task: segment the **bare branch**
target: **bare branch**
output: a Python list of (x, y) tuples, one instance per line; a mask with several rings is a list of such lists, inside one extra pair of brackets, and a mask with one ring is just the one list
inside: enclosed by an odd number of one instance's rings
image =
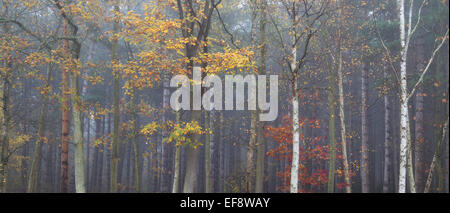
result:
[(449, 30), (447, 29), (446, 33), (443, 38), (442, 41), (436, 49), (434, 50), (432, 55), (426, 67), (422, 73), (419, 79), (412, 89), (406, 100), (407, 102), (413, 96), (417, 88), (423, 81), (424, 77), (428, 71), (431, 65), (434, 60), (435, 56), (439, 51), (448, 39), (448, 36)]

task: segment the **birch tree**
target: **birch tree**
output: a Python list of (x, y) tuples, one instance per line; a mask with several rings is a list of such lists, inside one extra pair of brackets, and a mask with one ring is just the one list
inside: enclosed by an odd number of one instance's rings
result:
[(288, 68), (287, 76), (288, 76), (292, 94), (292, 133), (293, 137), (292, 146), (292, 156), (290, 182), (290, 193), (299, 193), (298, 177), (299, 169), (300, 142), (301, 129), (299, 119), (300, 115), (299, 106), (299, 101), (300, 89), (299, 85), (300, 75), (305, 66), (307, 57), (310, 51), (310, 46), (315, 36), (322, 26), (324, 22), (322, 18), (328, 11), (329, 1), (300, 1), (286, 0), (281, 2), (281, 6), (285, 11), (289, 20), (288, 33), (289, 41), (285, 42), (280, 29), (280, 25), (275, 22), (273, 17), (271, 17), (272, 22), (276, 29), (280, 43), (285, 53), (284, 59)]
[[(412, 169), (412, 165), (408, 161), (413, 162), (410, 156), (408, 160), (408, 155), (411, 155), (410, 144), (411, 146), (410, 133), (408, 103), (410, 99), (415, 93), (418, 87), (422, 82), (432, 63), (436, 54), (448, 39), (448, 29), (439, 45), (437, 46), (420, 76), (418, 81), (414, 85), (411, 90), (408, 89), (407, 68), (407, 57), (410, 41), (412, 36), (416, 30), (421, 18), (421, 11), (427, 0), (424, 0), (418, 11), (418, 19), (414, 27), (412, 24), (412, 20), (414, 4), (414, 0), (410, 0), (409, 11), (409, 16), (408, 23), (406, 22), (405, 13), (405, 0), (397, 0), (397, 5), (399, 22), (401, 50), (400, 55), (400, 110), (400, 157), (399, 186), (398, 193), (406, 193), (406, 180), (407, 170), (409, 169), (410, 174), (409, 181), (410, 179), (411, 192), (415, 192), (414, 179)], [(408, 27), (408, 31), (406, 31), (406, 27)]]

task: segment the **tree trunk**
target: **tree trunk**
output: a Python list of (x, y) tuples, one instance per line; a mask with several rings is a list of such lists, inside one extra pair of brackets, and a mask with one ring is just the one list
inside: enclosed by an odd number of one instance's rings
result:
[[(98, 192), (97, 186), (98, 186), (96, 181), (98, 176), (97, 172), (98, 170), (98, 158), (100, 154), (100, 146), (101, 145), (98, 144), (94, 145), (94, 152), (92, 169), (91, 176), (91, 181), (90, 187), (91, 191), (96, 192)], [(101, 139), (101, 135), (100, 131), (101, 127), (101, 120), (99, 119), (95, 119), (95, 138), (96, 142)]]
[(137, 117), (137, 113), (135, 105), (135, 97), (137, 94), (135, 91), (130, 101), (131, 103), (131, 110), (133, 114), (133, 131), (132, 136), (134, 152), (134, 160), (135, 168), (134, 166), (135, 174), (135, 182), (136, 192), (140, 193), (141, 185), (141, 180), (140, 171), (139, 158), (138, 139), (138, 132)]
[[(196, 184), (197, 179), (198, 159), (198, 150), (190, 146), (187, 146), (186, 172), (184, 182), (183, 189), (183, 193), (194, 193), (194, 189)], [(194, 121), (199, 121), (201, 118), (201, 113), (200, 111), (194, 112), (196, 111), (192, 111), (191, 114), (191, 120)], [(199, 141), (200, 137), (197, 134), (192, 137), (192, 141)]]
[[(210, 193), (212, 192), (211, 183), (211, 147), (212, 137), (210, 134), (206, 134), (205, 137), (206, 142), (205, 145), (205, 191), (206, 193)], [(205, 129), (210, 130), (211, 130), (211, 113), (209, 112), (205, 112), (205, 117), (204, 121), (205, 125)]]
[[(162, 151), (162, 158), (161, 163), (162, 165), (160, 178), (161, 176), (160, 187), (160, 192), (164, 193), (169, 192), (169, 175), (168, 177), (170, 164), (169, 159), (169, 145), (166, 140), (168, 136), (168, 133), (166, 129), (162, 129), (161, 145)], [(162, 116), (162, 124), (166, 123), (168, 119), (169, 103), (170, 98), (169, 83), (169, 78), (168, 74), (164, 73), (162, 78), (163, 82), (163, 101), (162, 105), (163, 109)]]
[[(74, 93), (72, 96), (72, 113), (74, 134), (75, 158), (75, 185), (77, 193), (86, 193), (85, 178), (85, 158), (83, 144), (82, 121), (82, 112), (81, 99), (79, 87), (78, 82), (78, 77), (75, 71), (71, 74), (71, 88)], [(76, 69), (74, 65), (74, 69)]]
[(292, 159), (291, 168), (290, 191), (292, 193), (298, 193), (298, 177), (299, 165), (300, 137), (299, 111), (299, 106), (298, 91), (297, 93), (298, 87), (298, 81), (295, 77), (292, 88), (293, 92), (293, 98), (292, 102), (293, 108), (293, 113), (292, 117), (293, 121), (293, 127), (292, 131), (293, 137), (293, 142)]
[(408, 155), (409, 149), (408, 151), (409, 121), (408, 101), (407, 72), (407, 60), (406, 62), (408, 49), (407, 43), (405, 15), (404, 0), (397, 0), (397, 5), (399, 12), (398, 12), (400, 23), (399, 27), (400, 27), (401, 54), (400, 69), (400, 89), (401, 93), (400, 98), (400, 151), (399, 182), (399, 186), (398, 193), (406, 193), (406, 178)]
[[(187, 146), (186, 172), (183, 187), (183, 193), (193, 193), (197, 182), (198, 158), (198, 149), (196, 149), (191, 146)], [(196, 122), (201, 123), (201, 119), (202, 111), (198, 110), (193, 110), (195, 111), (191, 111), (190, 115), (191, 119), (191, 122)], [(192, 143), (196, 143), (200, 141), (201, 139), (201, 135), (197, 134), (192, 134), (191, 137), (191, 141)], [(201, 68), (199, 67), (194, 67), (193, 69), (193, 73), (201, 73), (201, 79), (205, 75), (201, 72)], [(200, 92), (203, 95), (204, 90), (202, 88)], [(195, 80), (195, 77), (191, 78)]]
[(294, 15), (292, 22), (293, 26), (292, 27), (292, 37), (291, 62), (290, 66), (292, 71), (294, 75), (292, 79), (292, 86), (291, 84), (293, 98), (292, 99), (292, 111), (293, 109), (292, 119), (293, 123), (292, 124), (293, 145), (292, 154), (291, 170), (290, 187), (290, 193), (298, 193), (298, 174), (299, 168), (300, 134), (301, 128), (300, 130), (299, 117), (299, 98), (298, 78), (297, 73), (294, 72), (297, 66), (297, 58), (296, 33), (294, 24), (296, 23), (296, 19)]
[(335, 119), (336, 115), (335, 110), (336, 103), (335, 96), (335, 90), (336, 76), (333, 70), (329, 66), (329, 82), (328, 97), (329, 105), (328, 103), (330, 116), (329, 117), (329, 128), (328, 126), (329, 132), (330, 152), (330, 156), (328, 174), (328, 193), (334, 193), (335, 170), (336, 160), (336, 149), (335, 126)]
[[(107, 144), (105, 144), (103, 138), (102, 140), (98, 147), (98, 161), (97, 159), (98, 165), (96, 168), (97, 172), (95, 183), (98, 192), (102, 192), (103, 169), (103, 165), (104, 153), (107, 153), (108, 147), (107, 149)], [(101, 119), (101, 126), (100, 137), (104, 138), (105, 133), (106, 119), (106, 115), (103, 115)]]
[[(110, 192), (114, 193), (118, 192), (118, 175), (119, 173), (118, 168), (120, 159), (119, 154), (119, 148), (120, 126), (120, 76), (119, 71), (113, 66), (117, 63), (119, 63), (118, 50), (118, 40), (114, 39), (112, 42), (112, 60), (114, 84), (114, 104), (113, 108), (114, 118), (114, 129), (112, 145), (111, 173), (110, 179)], [(119, 25), (118, 20), (115, 20), (113, 26), (113, 32), (118, 34), (119, 30)], [(115, 0), (114, 4), (114, 11), (119, 14), (119, 1)]]
[[(266, 155), (265, 146), (266, 148), (265, 136), (264, 123), (258, 121), (257, 130), (257, 142), (256, 146), (257, 150), (256, 163), (256, 172), (255, 189), (255, 193), (263, 193), (264, 189), (265, 167), (265, 153)], [(260, 5), (260, 11), (261, 15), (260, 24), (260, 59), (258, 73), (260, 75), (266, 75), (266, 61), (267, 51), (266, 36), (267, 14), (267, 4), (266, 0), (261, 0)]]
[(247, 149), (247, 153), (246, 158), (247, 156), (246, 163), (246, 185), (245, 189), (247, 193), (249, 193), (253, 192), (253, 180), (255, 175), (254, 171), (254, 165), (255, 167), (254, 160), (254, 154), (257, 136), (257, 116), (258, 116), (256, 111), (252, 111), (251, 114), (250, 138)]
[[(68, 191), (69, 178), (68, 173), (69, 173), (68, 160), (69, 138), (70, 133), (69, 108), (70, 110), (69, 99), (70, 90), (69, 87), (69, 71), (63, 64), (61, 68), (62, 72), (62, 119), (61, 154), (61, 189), (60, 189), (62, 193), (67, 193)], [(69, 45), (67, 40), (64, 40), (63, 45), (63, 49), (67, 51)], [(63, 24), (64, 26), (64, 33), (67, 34), (67, 24), (64, 20)]]
[[(172, 192), (174, 193), (178, 193), (179, 191), (180, 176), (180, 172), (181, 150), (181, 146), (177, 145), (176, 146), (175, 160), (174, 171), (173, 183)], [(176, 122), (179, 123), (180, 121), (180, 112), (176, 112)]]
[(224, 132), (225, 128), (224, 117), (223, 112), (218, 112), (220, 113), (219, 118), (219, 139), (218, 143), (219, 159), (219, 181), (218, 186), (219, 192), (223, 193), (225, 190), (225, 147)]
[[(90, 188), (90, 184), (92, 184), (92, 182), (90, 180), (90, 161), (91, 156), (90, 151), (91, 143), (90, 139), (91, 123), (91, 115), (89, 111), (88, 112), (86, 118), (87, 127), (86, 150), (86, 189), (89, 193)], [(86, 94), (83, 94), (83, 96), (84, 98)]]
[[(44, 139), (45, 127), (45, 122), (47, 111), (49, 99), (48, 95), (43, 95), (43, 102), (41, 110), (40, 115), (37, 140), (36, 141), (35, 149), (32, 161), (32, 164), (29, 177), (27, 191), (29, 193), (37, 192), (37, 185), (39, 174), (39, 165), (41, 152), (42, 140)], [(51, 79), (51, 64), (47, 64), (47, 73), (45, 85), (47, 88)]]
[[(424, 165), (424, 159), (423, 152), (425, 139), (424, 138), (424, 130), (423, 121), (424, 123), (423, 115), (424, 105), (423, 86), (419, 86), (417, 89), (416, 98), (416, 104), (415, 108), (416, 112), (415, 119), (415, 147), (414, 151), (415, 161), (415, 169), (416, 191), (420, 193), (424, 191), (424, 172), (425, 174)], [(420, 76), (424, 70), (425, 66), (424, 52), (424, 40), (422, 35), (420, 35), (417, 41), (417, 69)]]
[[(250, 118), (250, 133), (249, 140), (247, 148), (245, 171), (246, 172), (245, 179), (245, 191), (249, 193), (253, 192), (253, 182), (255, 174), (254, 154), (257, 136), (257, 125), (258, 127), (257, 118), (257, 111), (251, 111)], [(254, 52), (256, 52), (258, 45), (256, 39), (257, 27), (256, 29), (257, 16), (258, 12), (257, 10), (258, 4), (252, 4), (251, 19), (251, 30), (250, 35), (251, 45)]]
[(442, 131), (441, 140), (436, 140), (438, 143), (436, 145), (435, 151), (432, 162), (430, 166), (429, 172), (427, 178), (424, 190), (424, 193), (428, 193), (430, 191), (433, 174), (433, 171), (438, 163), (439, 159), (439, 155), (442, 142), (444, 142), (448, 129), (449, 121), (447, 118), (447, 120), (443, 127)]
[[(2, 107), (1, 126), (1, 146), (0, 179), (0, 192), (6, 192), (7, 174), (8, 170), (9, 152), (9, 126), (11, 117), (9, 113), (10, 95), (10, 74), (11, 70), (8, 70), (3, 77), (2, 94), (2, 102), (1, 109)], [(9, 63), (8, 66), (10, 68)]]
[(215, 132), (216, 131), (215, 124), (215, 112), (213, 109), (209, 114), (209, 127), (211, 131), (210, 139), (210, 143), (209, 156), (208, 154), (210, 160), (209, 167), (210, 172), (209, 177), (209, 183), (210, 191), (212, 194), (215, 190), (216, 183), (215, 179), (217, 172), (216, 165), (217, 161), (217, 157), (216, 153), (217, 153), (216, 149)]
[[(383, 186), (383, 190), (384, 194), (389, 192), (390, 184), (391, 162), (390, 149), (394, 147), (391, 145), (392, 141), (391, 130), (391, 107), (389, 97), (389, 90), (387, 87), (387, 83), (385, 87), (384, 102), (384, 107), (385, 111), (384, 120), (384, 130), (385, 134), (384, 147), (384, 169)], [(384, 78), (386, 82), (388, 76), (386, 70), (384, 73)]]
[(368, 61), (366, 61), (362, 70), (362, 83), (361, 90), (362, 95), (361, 100), (362, 100), (361, 105), (361, 133), (362, 131), (361, 138), (362, 143), (361, 146), (361, 160), (360, 167), (361, 169), (362, 193), (370, 193), (369, 165), (369, 140), (368, 115), (367, 111), (368, 107), (367, 101), (368, 89), (368, 76), (369, 66), (370, 66)]

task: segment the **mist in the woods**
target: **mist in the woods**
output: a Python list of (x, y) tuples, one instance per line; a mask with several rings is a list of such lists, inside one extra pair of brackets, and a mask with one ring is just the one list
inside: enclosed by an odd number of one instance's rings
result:
[[(449, 2), (444, 0), (125, 0), (0, 0), (0, 192), (177, 193), (183, 192), (232, 193), (449, 193), (449, 138), (448, 134), (449, 108)], [(226, 76), (235, 76), (236, 81), (226, 85)], [(257, 84), (263, 79), (268, 84)]]

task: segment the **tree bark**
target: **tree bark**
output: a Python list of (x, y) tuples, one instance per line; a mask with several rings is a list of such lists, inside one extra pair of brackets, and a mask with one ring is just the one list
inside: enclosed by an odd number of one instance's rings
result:
[(328, 98), (329, 114), (330, 112), (329, 121), (329, 128), (328, 126), (329, 132), (330, 154), (329, 166), (328, 173), (328, 193), (334, 193), (335, 170), (336, 158), (336, 148), (335, 125), (335, 120), (336, 116), (335, 109), (336, 104), (335, 95), (335, 90), (336, 76), (333, 70), (329, 66), (329, 75), (328, 73), (329, 81)]
[(135, 182), (136, 192), (140, 193), (141, 185), (141, 180), (140, 171), (139, 158), (138, 139), (138, 132), (137, 117), (137, 113), (135, 105), (135, 97), (137, 94), (135, 91), (130, 101), (131, 103), (131, 110), (133, 114), (133, 133), (132, 138), (133, 142), (134, 158)]
[(362, 124), (361, 130), (362, 134), (361, 139), (362, 142), (361, 147), (361, 162), (360, 166), (361, 170), (362, 192), (365, 193), (370, 193), (369, 165), (369, 141), (368, 115), (367, 111), (368, 107), (367, 101), (368, 89), (368, 80), (369, 62), (365, 60), (364, 66), (362, 70), (362, 84), (361, 88), (362, 94), (361, 101), (362, 99), (361, 106), (361, 126)]
[[(344, 171), (345, 189), (346, 193), (351, 193), (351, 182), (349, 168), (347, 149), (346, 125), (345, 122), (345, 101), (343, 83), (343, 61), (341, 45), (342, 41), (342, 33), (340, 28), (338, 28), (338, 32), (337, 55), (337, 66), (338, 88), (339, 106), (340, 128), (341, 142), (343, 158)], [(341, 16), (342, 11), (341, 6), (337, 2), (338, 10), (338, 16), (339, 14), (338, 20), (340, 23), (342, 14)]]
[[(120, 76), (119, 71), (113, 66), (117, 63), (119, 63), (118, 50), (118, 40), (114, 39), (112, 42), (112, 58), (114, 89), (114, 104), (113, 108), (114, 118), (114, 123), (112, 147), (111, 171), (110, 190), (113, 193), (118, 192), (118, 176), (119, 172), (118, 170), (120, 158), (119, 156), (120, 122)], [(119, 20), (115, 20), (113, 26), (113, 32), (118, 34), (119, 30)], [(114, 0), (114, 10), (117, 14), (119, 11), (119, 0)]]
[[(62, 193), (67, 193), (68, 191), (69, 178), (68, 174), (69, 172), (68, 163), (68, 159), (69, 137), (70, 134), (69, 107), (70, 109), (69, 100), (70, 91), (69, 86), (69, 72), (66, 67), (65, 68), (63, 64), (61, 68), (62, 72), (62, 119), (61, 154), (61, 189), (60, 189)], [(63, 49), (67, 51), (69, 45), (67, 40), (63, 40)], [(67, 26), (66, 22), (63, 22), (64, 33), (67, 34)]]
[[(85, 158), (83, 144), (82, 121), (82, 108), (80, 92), (78, 81), (78, 73), (74, 70), (71, 73), (71, 88), (73, 92), (71, 96), (72, 104), (72, 113), (74, 134), (75, 158), (75, 185), (77, 193), (86, 193), (85, 178)], [(72, 68), (76, 70), (76, 66), (74, 63)]]
[(439, 160), (439, 155), (442, 142), (444, 142), (448, 129), (449, 121), (447, 118), (447, 120), (443, 127), (442, 132), (441, 138), (436, 145), (435, 151), (432, 162), (430, 166), (429, 172), (427, 178), (424, 190), (424, 193), (428, 193), (430, 191), (433, 174), (433, 170), (434, 170)]
[[(212, 192), (211, 183), (211, 147), (212, 137), (210, 134), (206, 134), (205, 137), (206, 142), (205, 145), (205, 191), (206, 193), (210, 193)], [(205, 117), (204, 121), (205, 125), (205, 129), (210, 130), (211, 128), (211, 117), (210, 119), (211, 113), (209, 112), (205, 112)]]
[[(174, 172), (173, 183), (172, 192), (174, 193), (178, 193), (179, 191), (180, 176), (180, 172), (181, 150), (181, 146), (177, 145), (176, 146), (175, 159)], [(176, 122), (179, 123), (180, 121), (180, 112), (176, 112)]]
[[(265, 164), (266, 145), (265, 136), (264, 123), (258, 121), (257, 130), (257, 142), (256, 146), (257, 150), (256, 163), (256, 172), (255, 189), (255, 193), (264, 193)], [(260, 0), (260, 11), (261, 15), (260, 22), (260, 57), (258, 73), (260, 75), (266, 75), (266, 63), (267, 51), (266, 36), (267, 14), (267, 0)]]
[(10, 119), (11, 119), (9, 110), (10, 106), (10, 77), (10, 71), (9, 69), (3, 77), (2, 94), (2, 104), (1, 109), (2, 107), (1, 134), (1, 146), (0, 179), (0, 192), (6, 192), (6, 187), (8, 170), (9, 152), (10, 152), (9, 147), (9, 129)]
[[(292, 116), (293, 124), (292, 130), (293, 138), (292, 160), (291, 167), (290, 191), (290, 193), (298, 193), (298, 176), (299, 166), (300, 136), (299, 112), (298, 81), (297, 77), (295, 75), (294, 78), (292, 88), (293, 97), (292, 100), (292, 107), (293, 112)], [(297, 49), (295, 46), (292, 50), (292, 55), (293, 61), (291, 66), (293, 67), (292, 70), (294, 70), (296, 62)]]
[[(169, 175), (168, 177), (170, 164), (169, 159), (169, 145), (166, 140), (168, 136), (168, 133), (166, 129), (162, 129), (161, 131), (162, 135), (161, 145), (162, 151), (162, 158), (161, 163), (162, 165), (161, 172), (160, 191), (164, 193), (169, 191)], [(169, 78), (168, 74), (164, 73), (162, 78), (163, 82), (163, 87), (162, 120), (162, 124), (166, 123), (168, 119), (169, 103), (170, 98), (169, 85)]]
[[(415, 107), (416, 113), (415, 118), (415, 142), (414, 147), (415, 165), (416, 191), (420, 193), (424, 191), (424, 176), (425, 172), (424, 167), (424, 159), (423, 152), (425, 139), (424, 136), (424, 128), (423, 124), (424, 120), (423, 115), (424, 105), (423, 86), (419, 86), (417, 90), (416, 97), (416, 103)], [(417, 42), (417, 69), (420, 76), (424, 70), (425, 65), (424, 52), (424, 42), (423, 35), (419, 35)]]
[[(27, 191), (29, 193), (37, 192), (37, 185), (39, 174), (39, 165), (41, 152), (42, 140), (44, 139), (45, 129), (45, 120), (46, 118), (49, 99), (48, 95), (43, 95), (43, 101), (41, 110), (40, 115), (37, 140), (36, 141), (35, 149), (32, 161), (32, 164), (29, 177)], [(47, 69), (45, 87), (48, 87), (51, 79), (51, 64), (47, 64)]]
[[(383, 192), (388, 194), (390, 186), (391, 161), (390, 150), (393, 146), (392, 147), (391, 124), (391, 107), (389, 97), (389, 90), (387, 87), (387, 83), (385, 87), (384, 102), (384, 108), (385, 112), (384, 117), (384, 130), (385, 134), (384, 147), (384, 167), (383, 188)], [(385, 82), (387, 81), (387, 77), (388, 77), (387, 73), (385, 70), (384, 75)]]

